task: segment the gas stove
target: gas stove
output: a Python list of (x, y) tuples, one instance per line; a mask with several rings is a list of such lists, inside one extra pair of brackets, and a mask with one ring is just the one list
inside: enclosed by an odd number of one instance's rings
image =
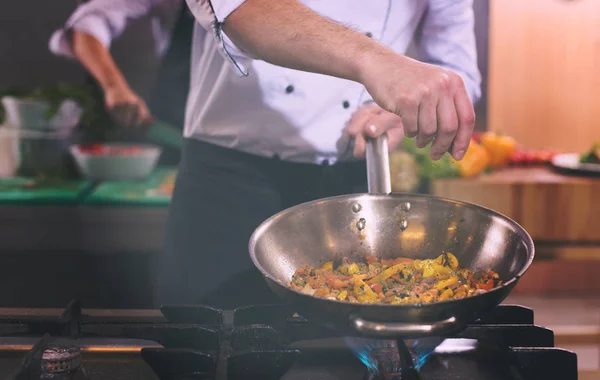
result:
[(82, 310), (79, 300), (74, 300), (60, 313), (40, 309), (10, 309), (10, 314), (0, 315), (0, 377), (13, 380), (53, 379), (103, 380), (108, 379), (186, 380), (190, 379), (217, 380), (259, 379), (264, 380), (327, 380), (402, 379), (406, 380), (517, 379), (522, 380), (577, 379), (577, 359), (574, 353), (554, 347), (554, 335), (551, 330), (535, 325), (533, 311), (525, 307), (513, 305), (499, 305), (485, 317), (470, 325), (456, 336), (441, 338), (432, 345), (431, 338), (419, 341), (381, 341), (339, 336), (336, 332), (306, 320), (284, 305), (251, 305), (228, 311), (201, 305), (164, 306), (158, 311), (134, 311)]

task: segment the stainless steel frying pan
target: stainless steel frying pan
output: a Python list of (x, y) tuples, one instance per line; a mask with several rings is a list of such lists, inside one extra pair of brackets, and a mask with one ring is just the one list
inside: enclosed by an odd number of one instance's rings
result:
[[(425, 336), (440, 336), (455, 333), (499, 304), (506, 297), (529, 267), (534, 257), (534, 244), (528, 233), (514, 221), (496, 212), (477, 205), (433, 196), (409, 194), (391, 194), (387, 142), (385, 136), (367, 143), (367, 161), (369, 194), (345, 195), (308, 202), (282, 211), (262, 223), (254, 232), (249, 243), (250, 256), (256, 266), (262, 273), (272, 291), (293, 306), (294, 310), (309, 319), (334, 328), (345, 334), (383, 338), (411, 338)], [(369, 255), (385, 258), (406, 257), (423, 259), (435, 258), (448, 250), (459, 259), (460, 266), (473, 270), (491, 269), (499, 273), (504, 282), (502, 286), (485, 293), (466, 298), (419, 305), (395, 305), (355, 304), (311, 296), (293, 290), (286, 285), (297, 269), (308, 265), (315, 266), (347, 256), (360, 258)]]

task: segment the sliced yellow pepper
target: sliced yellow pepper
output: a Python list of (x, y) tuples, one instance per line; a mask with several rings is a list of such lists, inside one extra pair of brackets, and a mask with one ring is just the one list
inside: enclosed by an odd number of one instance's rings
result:
[(439, 280), (441, 280), (449, 278), (453, 274), (452, 270), (448, 267), (440, 266), (436, 266), (435, 268), (435, 272), (434, 276)]
[(421, 269), (422, 261), (423, 260), (415, 259), (413, 262), (413, 266), (417, 269)]
[(445, 254), (441, 254), (441, 255), (437, 257), (434, 261), (438, 264), (443, 266), (447, 264), (447, 256), (446, 258)]
[(437, 295), (437, 290), (428, 290), (421, 295), (421, 301), (426, 303), (431, 302), (434, 300)]
[(442, 292), (438, 299), (439, 300), (445, 300), (451, 298), (454, 294), (454, 293), (451, 289), (447, 289), (443, 292)]
[(347, 292), (348, 294), (347, 290), (342, 290), (338, 296), (337, 297), (338, 300), (345, 300), (347, 297)]
[(322, 269), (327, 270), (333, 270), (333, 263), (334, 262), (331, 261), (327, 262), (322, 265)]
[(449, 252), (447, 252), (446, 255), (449, 267), (453, 269), (457, 269), (459, 266), (459, 262), (455, 255)]
[(349, 275), (353, 275), (355, 273), (359, 271), (359, 269), (356, 263), (352, 263), (348, 268), (348, 273)]
[(435, 276), (436, 272), (436, 267), (440, 267), (441, 266), (434, 264), (436, 263), (432, 260), (423, 260), (421, 264), (421, 268), (423, 271), (423, 278), (431, 277)]
[(439, 281), (437, 285), (436, 284), (436, 289), (441, 290), (450, 286), (456, 283), (458, 283), (458, 278), (457, 276), (453, 276), (445, 280)]
[(362, 302), (373, 303), (378, 300), (377, 294), (361, 279), (357, 276), (354, 276), (354, 292), (356, 296), (357, 294), (357, 299)]
[(366, 283), (370, 285), (381, 282), (394, 275), (400, 272), (403, 268), (407, 267), (407, 265), (403, 263), (401, 263), (393, 266), (387, 269), (386, 269), (379, 274), (366, 281)]

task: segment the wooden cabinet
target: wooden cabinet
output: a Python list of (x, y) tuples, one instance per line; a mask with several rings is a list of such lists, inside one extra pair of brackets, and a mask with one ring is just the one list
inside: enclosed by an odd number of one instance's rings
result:
[(528, 147), (537, 148), (549, 148), (567, 151), (581, 151), (588, 149), (592, 140), (600, 141), (600, 0), (490, 0), (490, 11), (488, 119), (489, 129), (509, 134)]

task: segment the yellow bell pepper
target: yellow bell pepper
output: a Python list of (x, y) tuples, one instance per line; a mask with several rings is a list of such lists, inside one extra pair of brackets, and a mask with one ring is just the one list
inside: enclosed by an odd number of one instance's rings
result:
[(436, 289), (441, 290), (457, 283), (458, 283), (458, 277), (454, 276), (453, 276), (446, 280), (439, 281), (436, 287)]
[(452, 253), (448, 252), (447, 251), (446, 256), (448, 263), (448, 265), (453, 269), (457, 269), (459, 265), (458, 259)]
[(378, 300), (378, 296), (362, 279), (357, 276), (353, 276), (354, 286), (354, 293), (359, 301), (363, 303), (373, 303)]
[(438, 299), (439, 301), (446, 300), (450, 298), (454, 295), (454, 292), (450, 289), (446, 289), (439, 297)]
[(516, 150), (516, 142), (512, 137), (501, 135), (490, 131), (485, 133), (481, 137), (481, 145), (488, 151), (490, 158), (490, 165), (494, 168), (502, 167), (508, 164), (511, 154)]
[(400, 263), (382, 271), (381, 273), (366, 281), (367, 284), (371, 285), (377, 283), (379, 283), (396, 274), (400, 272), (403, 268), (407, 267), (408, 266), (404, 263)]
[(487, 167), (490, 162), (490, 157), (488, 151), (481, 145), (472, 140), (462, 160), (456, 162), (462, 177), (474, 177), (482, 173)]

